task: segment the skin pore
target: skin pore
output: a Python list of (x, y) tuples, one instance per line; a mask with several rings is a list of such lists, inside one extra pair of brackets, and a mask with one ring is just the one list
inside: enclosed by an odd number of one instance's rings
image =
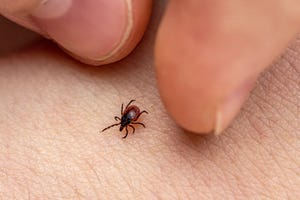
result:
[[(208, 199), (235, 198), (292, 199), (300, 195), (300, 152), (299, 123), (300, 83), (300, 38), (296, 38), (272, 66), (261, 75), (248, 100), (230, 127), (220, 136), (204, 136), (188, 133), (177, 127), (167, 114), (162, 104), (157, 90), (152, 53), (155, 32), (159, 21), (158, 14), (162, 13), (162, 8), (157, 5), (148, 31), (142, 42), (132, 54), (120, 62), (100, 67), (91, 67), (72, 60), (51, 43), (42, 41), (15, 53), (0, 57), (0, 197), (4, 199), (110, 199), (114, 198), (127, 199)], [(122, 135), (116, 128), (99, 134), (101, 129), (114, 122), (114, 116), (119, 114), (121, 104), (135, 98), (139, 107), (149, 111), (149, 115), (142, 116), (140, 121), (146, 124), (146, 128), (136, 127), (136, 133), (123, 140)]]

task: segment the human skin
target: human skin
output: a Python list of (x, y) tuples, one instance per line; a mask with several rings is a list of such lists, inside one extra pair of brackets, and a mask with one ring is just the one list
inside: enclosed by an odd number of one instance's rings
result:
[[(214, 133), (219, 134), (228, 127), (243, 105), (260, 73), (266, 69), (276, 57), (282, 53), (284, 49), (299, 31), (300, 23), (300, 10), (299, 1), (291, 0), (255, 0), (246, 2), (242, 0), (219, 1), (215, 0), (192, 0), (180, 1), (172, 0), (170, 1), (155, 1), (154, 4), (167, 5), (157, 33), (154, 48), (154, 63), (156, 70), (157, 84), (162, 101), (168, 113), (178, 125), (187, 130), (200, 134)], [(76, 59), (89, 64), (100, 65), (116, 62), (127, 56), (135, 47), (140, 40), (146, 28), (151, 11), (152, 0), (115, 0), (111, 1), (101, 0), (90, 0), (86, 1), (74, 0), (0, 0), (0, 13), (9, 19), (54, 41), (65, 51)], [(175, 87), (177, 92), (172, 92)]]
[[(300, 59), (300, 42), (299, 37), (294, 40), (284, 54), (267, 70), (261, 75), (254, 89), (240, 113), (229, 128), (221, 135), (201, 136), (189, 133), (179, 128), (167, 114), (161, 102), (157, 89), (152, 56), (154, 36), (159, 21), (157, 17), (163, 9), (155, 6), (155, 13), (145, 37), (136, 50), (124, 60), (101, 68), (84, 65), (69, 58), (56, 47), (45, 40), (11, 55), (0, 57), (0, 196), (4, 199), (132, 199), (244, 199), (254, 198), (271, 199), (296, 199), (300, 194), (300, 159), (299, 116), (300, 92), (299, 83)], [(134, 135), (130, 134), (124, 141), (121, 137), (125, 134), (115, 128), (103, 133), (98, 131), (115, 122), (113, 116), (119, 115), (121, 103), (126, 103), (133, 98), (137, 100), (136, 105), (148, 111), (149, 115), (142, 116), (140, 121), (146, 124), (147, 128), (138, 127)]]

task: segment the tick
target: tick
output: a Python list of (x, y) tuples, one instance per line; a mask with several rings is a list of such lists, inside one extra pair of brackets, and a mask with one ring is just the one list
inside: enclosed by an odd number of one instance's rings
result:
[(114, 117), (115, 120), (120, 122), (109, 126), (103, 129), (101, 132), (103, 132), (108, 129), (112, 127), (120, 125), (119, 131), (122, 132), (122, 131), (125, 127), (126, 133), (123, 137), (124, 140), (128, 135), (128, 127), (132, 128), (133, 132), (132, 133), (136, 132), (135, 131), (135, 126), (134, 128), (133, 124), (142, 125), (145, 129), (146, 127), (143, 123), (137, 122), (138, 118), (144, 113), (148, 114), (148, 112), (144, 110), (142, 111), (140, 111), (139, 107), (138, 107), (135, 105), (130, 105), (136, 100), (131, 100), (127, 105), (125, 108), (125, 110), (123, 110), (123, 105), (122, 103), (121, 110), (121, 118), (117, 116)]

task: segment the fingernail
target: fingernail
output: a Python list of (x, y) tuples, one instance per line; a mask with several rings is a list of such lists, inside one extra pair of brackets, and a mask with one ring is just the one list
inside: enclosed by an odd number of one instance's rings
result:
[(131, 25), (132, 21), (131, 16), (131, 0), (116, 0), (112, 1), (102, 0), (89, 0), (85, 1), (79, 0), (43, 0), (40, 3), (32, 13), (33, 18), (39, 27), (52, 39), (67, 50), (78, 56), (93, 60), (104, 60), (114, 55), (122, 46), (125, 42), (131, 30)]
[(32, 10), (31, 14), (36, 17), (42, 19), (53, 19), (58, 18), (62, 16), (66, 13), (68, 12), (72, 5), (72, 0), (41, 0), (40, 2), (34, 10)]
[(252, 80), (248, 80), (237, 89), (228, 96), (217, 108), (216, 111), (215, 121), (214, 134), (217, 135), (221, 134), (223, 130), (227, 127), (234, 118), (236, 115), (240, 110), (242, 106), (248, 97), (250, 92), (254, 85), (256, 79), (252, 78), (250, 79)]

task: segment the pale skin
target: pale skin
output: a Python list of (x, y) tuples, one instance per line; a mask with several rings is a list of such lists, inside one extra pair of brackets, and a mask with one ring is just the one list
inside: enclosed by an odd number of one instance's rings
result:
[[(260, 77), (254, 89), (240, 113), (229, 128), (221, 135), (198, 136), (183, 130), (177, 126), (167, 113), (161, 101), (157, 89), (152, 57), (153, 41), (158, 19), (153, 19), (142, 43), (130, 56), (120, 62), (100, 68), (87, 66), (71, 59), (49, 42), (40, 42), (18, 52), (0, 59), (0, 196), (4, 199), (51, 199), (55, 198), (72, 199), (138, 199), (143, 197), (149, 199), (232, 199), (236, 198), (295, 199), (300, 195), (300, 171), (299, 106), (300, 100), (299, 75), (300, 63), (299, 59), (300, 49), (299, 38), (293, 40), (286, 52), (265, 72)], [(114, 122), (114, 116), (119, 114), (121, 104), (133, 98), (137, 99), (139, 108), (149, 111), (149, 115), (141, 116), (141, 120), (148, 128), (137, 127), (134, 135), (129, 134), (125, 141), (122, 134), (115, 128), (100, 134), (100, 130)], [(154, 8), (155, 16), (160, 14), (161, 10), (159, 6)]]

